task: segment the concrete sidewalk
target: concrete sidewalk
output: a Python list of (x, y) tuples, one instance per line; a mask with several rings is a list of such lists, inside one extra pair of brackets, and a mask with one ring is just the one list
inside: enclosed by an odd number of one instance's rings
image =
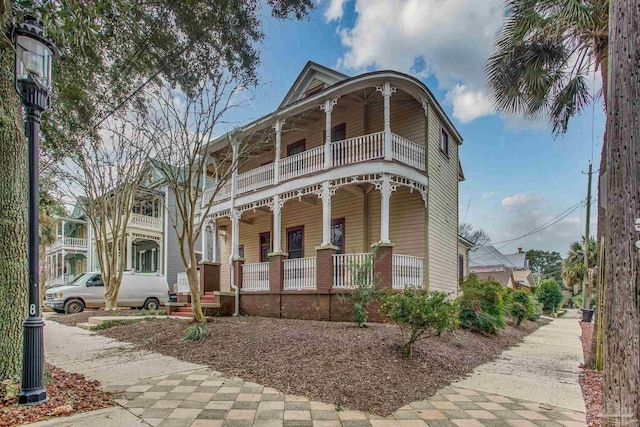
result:
[(581, 361), (578, 318), (571, 315), (552, 322), (527, 337), (523, 343), (505, 352), (496, 361), (478, 367), (470, 377), (442, 389), (429, 399), (410, 403), (385, 418), (358, 411), (345, 410), (330, 403), (311, 401), (303, 396), (286, 395), (274, 389), (225, 375), (204, 366), (185, 362), (155, 353), (133, 350), (131, 345), (97, 335), (91, 332), (49, 321), (45, 329), (47, 360), (66, 371), (80, 372), (103, 383), (106, 389), (118, 393), (118, 407), (37, 423), (32, 426), (74, 426), (78, 427), (109, 426), (158, 426), (273, 427), (278, 426), (341, 427), (502, 427), (581, 427), (585, 425), (584, 406), (577, 381), (578, 365)]
[(578, 381), (580, 370), (579, 366), (583, 361), (582, 345), (580, 339), (579, 311), (570, 309), (563, 317), (556, 319), (528, 336), (520, 344), (505, 351), (493, 362), (482, 365), (476, 368), (470, 377), (451, 385), (458, 387), (493, 393), (568, 409), (584, 413), (586, 412), (581, 390)]

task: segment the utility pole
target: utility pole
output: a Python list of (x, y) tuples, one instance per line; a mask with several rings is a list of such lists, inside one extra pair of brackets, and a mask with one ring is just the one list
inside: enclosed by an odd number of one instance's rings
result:
[(588, 184), (586, 204), (586, 219), (584, 243), (584, 266), (583, 289), (583, 309), (589, 309), (590, 291), (588, 286), (589, 282), (589, 250), (590, 216), (591, 197), (592, 167), (592, 163), (589, 161), (588, 172)]

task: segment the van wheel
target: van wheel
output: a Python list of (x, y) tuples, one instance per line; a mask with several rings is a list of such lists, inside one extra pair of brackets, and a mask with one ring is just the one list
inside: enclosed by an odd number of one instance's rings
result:
[(85, 307), (82, 301), (75, 299), (66, 302), (64, 306), (64, 312), (68, 314), (74, 314), (79, 313), (83, 311)]
[(149, 310), (158, 310), (159, 308), (159, 302), (157, 299), (153, 298), (150, 298), (146, 300), (144, 304), (144, 309)]

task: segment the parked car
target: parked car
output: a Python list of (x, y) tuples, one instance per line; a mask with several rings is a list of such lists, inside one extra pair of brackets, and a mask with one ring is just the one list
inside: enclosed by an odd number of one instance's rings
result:
[[(56, 312), (69, 314), (82, 312), (86, 307), (99, 308), (104, 306), (104, 285), (100, 272), (90, 272), (79, 276), (70, 284), (56, 286), (46, 290), (44, 305), (51, 308)], [(118, 306), (140, 308), (155, 310), (168, 301), (168, 286), (165, 276), (142, 274), (130, 274), (124, 273), (119, 291)]]

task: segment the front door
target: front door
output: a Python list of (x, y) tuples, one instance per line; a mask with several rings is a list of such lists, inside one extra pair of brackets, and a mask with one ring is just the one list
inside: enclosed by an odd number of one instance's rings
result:
[(291, 259), (304, 258), (304, 227), (302, 226), (287, 229), (287, 246), (288, 258)]

